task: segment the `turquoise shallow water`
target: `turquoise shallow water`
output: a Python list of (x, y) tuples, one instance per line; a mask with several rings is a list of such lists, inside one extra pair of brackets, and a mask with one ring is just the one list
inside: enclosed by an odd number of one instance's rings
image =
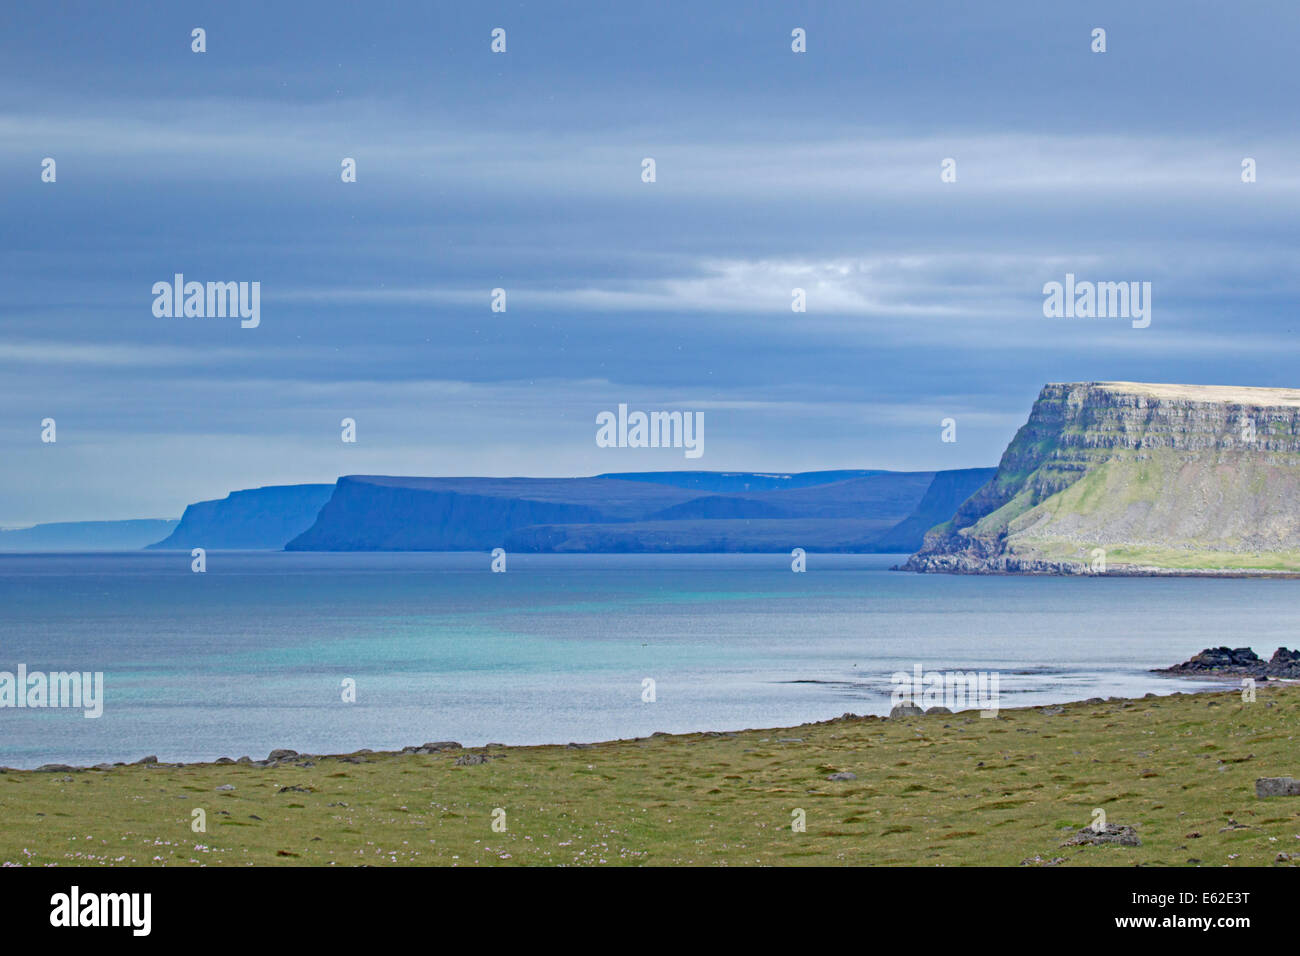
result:
[[(161, 760), (210, 760), (222, 755), (262, 757), (275, 746), (315, 752), (397, 748), (436, 739), (517, 744), (599, 740), (668, 731), (773, 727), (855, 713), (887, 713), (892, 672), (914, 667), (999, 671), (1003, 706), (1207, 687), (1147, 674), (1212, 645), (1252, 646), (1265, 657), (1300, 634), (1300, 582), (1266, 580), (995, 578), (911, 575), (887, 570), (897, 557), (809, 555), (807, 574), (793, 574), (783, 555), (511, 556), (506, 574), (491, 574), (487, 554), (210, 553), (206, 574), (191, 573), (189, 555), (151, 552), (108, 555), (0, 555), (0, 669), (103, 671), (106, 685), (104, 715), (92, 721), (71, 710), (0, 710), (0, 764), (25, 768), (48, 762), (83, 764), (158, 755)], [(357, 681), (357, 703), (341, 701), (342, 679)], [(642, 680), (656, 681), (656, 702), (642, 702)]]

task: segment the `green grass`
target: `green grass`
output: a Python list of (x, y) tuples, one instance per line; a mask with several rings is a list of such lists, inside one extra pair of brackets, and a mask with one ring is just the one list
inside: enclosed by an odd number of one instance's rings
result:
[(1107, 560), (1110, 565), (1152, 566), (1177, 570), (1194, 570), (1257, 571), (1300, 573), (1300, 552), (1291, 551), (1263, 552), (1232, 552), (1204, 549), (1190, 549), (1184, 550), (1126, 547), (1112, 547), (1107, 549)]
[(1256, 571), (1270, 573), (1300, 574), (1300, 552), (1292, 551), (1258, 552), (1232, 552), (1219, 550), (1189, 548), (1183, 549), (1106, 545), (1047, 538), (1036, 538), (1026, 542), (1030, 547), (1019, 546), (1014, 550), (1017, 555), (1035, 557), (1051, 561), (1088, 563), (1092, 548), (1105, 547), (1108, 568), (1114, 570), (1126, 567), (1153, 567), (1169, 571), (1242, 572)]
[[(961, 714), (893, 721), (865, 718), (723, 736), (685, 735), (603, 743), (582, 750), (555, 746), (492, 748), (498, 758), (476, 766), (455, 766), (456, 755), (368, 754), (357, 764), (337, 758), (312, 758), (313, 766), (200, 765), (49, 773), (0, 772), (0, 862), (36, 865), (360, 865), (519, 865), (754, 864), (1014, 865), (1036, 857), (1069, 865), (1273, 865), (1279, 852), (1300, 855), (1300, 798), (1256, 799), (1255, 777), (1300, 774), (1300, 687), (1262, 686), (1253, 704), (1234, 692), (1068, 705), (1060, 715), (1005, 709), (996, 720)], [(1093, 808), (1104, 808), (1109, 822), (1137, 826), (1142, 847), (1062, 847), (1070, 831), (1091, 822)], [(193, 809), (206, 810), (207, 833), (191, 832)], [(506, 810), (506, 832), (491, 829), (495, 808)], [(794, 810), (806, 813), (807, 832), (791, 831)], [(857, 781), (828, 782), (837, 770), (857, 773)]]
[[(1215, 461), (1195, 463), (1169, 449), (1154, 449), (1137, 458), (1122, 454), (1093, 467), (1072, 484), (1030, 508), (1023, 492), (1005, 506), (980, 521), (977, 531), (1003, 524), (1009, 535), (1005, 547), (1020, 558), (1088, 563), (1093, 548), (1104, 548), (1108, 567), (1141, 566), (1180, 571), (1300, 573), (1300, 550), (1284, 547), (1264, 551), (1242, 547), (1240, 534), (1231, 533), (1232, 522), (1240, 528), (1252, 528), (1249, 510), (1280, 473), (1289, 478), (1296, 470), (1295, 455), (1272, 456), (1287, 464), (1279, 470), (1248, 465), (1230, 469), (1216, 467)], [(1187, 508), (1160, 508), (1162, 497), (1179, 494), (1179, 488), (1187, 484), (1211, 491), (1193, 496)], [(1190, 535), (1181, 525), (1192, 507), (1204, 512), (1192, 525), (1199, 533)], [(1138, 516), (1138, 527), (1127, 526), (1132, 516)], [(1294, 544), (1294, 536), (1281, 536), (1281, 541)]]

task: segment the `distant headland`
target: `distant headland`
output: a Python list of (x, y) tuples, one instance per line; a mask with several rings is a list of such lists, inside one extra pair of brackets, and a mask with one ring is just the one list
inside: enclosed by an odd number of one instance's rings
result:
[(507, 551), (529, 553), (748, 553), (805, 552), (911, 554), (902, 570), (971, 574), (1300, 576), (1300, 389), (1087, 382), (1046, 385), (996, 467), (932, 471), (843, 470), (793, 473), (683, 471), (614, 473), (578, 478), (345, 476), (332, 483), (269, 486), (235, 491), (223, 498), (190, 504), (179, 521), (84, 522), (0, 532), (0, 551), (190, 549), (321, 551)]
[(0, 534), (0, 550), (180, 550), (403, 551), (488, 551), (498, 547), (525, 553), (732, 553), (810, 551), (846, 553), (909, 553), (919, 548), (925, 531), (945, 519), (995, 472), (991, 467), (938, 471), (851, 470), (783, 473), (693, 471), (617, 473), (578, 478), (344, 476), (331, 484), (280, 485), (234, 491), (224, 498), (190, 504), (178, 522), (157, 522), (107, 540), (100, 526), (128, 523), (98, 523), (79, 541), (71, 524), (47, 548), (40, 547), (44, 526)]

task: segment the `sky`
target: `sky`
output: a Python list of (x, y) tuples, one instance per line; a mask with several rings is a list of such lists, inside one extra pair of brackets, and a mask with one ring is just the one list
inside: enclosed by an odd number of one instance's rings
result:
[[(1113, 380), (1295, 386), (1300, 187), (1299, 4), (1287, 2), (955, 2), (349, 3), (302, 3), (5, 4), (0, 29), (0, 528), (49, 521), (179, 516), (187, 503), (258, 485), (330, 481), (343, 474), (566, 476), (653, 470), (935, 469), (994, 465), (1045, 382)], [(704, 451), (597, 447), (596, 415), (618, 407), (704, 413)], [(260, 325), (244, 329), (236, 318), (156, 317), (152, 287), (179, 272), (188, 280), (261, 283)], [(1151, 282), (1151, 320), (1045, 317), (1043, 286), (1070, 273), (1082, 280)], [(356, 443), (341, 441), (341, 419), (356, 420)], [(191, 51), (193, 28), (206, 30), (206, 52)], [(356, 160), (356, 182), (342, 182), (342, 159)], [(1243, 158), (1256, 160), (1256, 182), (1242, 182)], [(806, 312), (792, 312), (792, 289), (805, 289)], [(45, 418), (56, 420), (56, 442), (41, 441)], [(794, 29), (806, 31), (806, 53), (791, 50)], [(505, 30), (506, 52), (492, 52), (493, 29)], [(956, 442), (941, 441), (943, 419), (954, 419)], [(495, 288), (506, 290), (506, 311), (490, 309)], [(1106, 52), (1093, 52), (1093, 29), (1105, 29)], [(41, 180), (44, 159), (55, 159), (55, 182)], [(655, 159), (655, 182), (643, 182), (643, 159)]]

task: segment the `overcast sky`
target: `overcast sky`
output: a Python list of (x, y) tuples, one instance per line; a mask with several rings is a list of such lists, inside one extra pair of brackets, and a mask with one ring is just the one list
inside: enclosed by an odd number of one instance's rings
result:
[[(255, 485), (333, 480), (340, 474), (579, 475), (622, 470), (926, 469), (994, 464), (1044, 382), (1112, 379), (1277, 386), (1297, 385), (1300, 8), (1295, 2), (1072, 2), (451, 4), (419, 3), (8, 4), (0, 18), (0, 527), (41, 521), (178, 516), (187, 503)], [(618, 405), (704, 412), (705, 451), (597, 448), (595, 416)], [(1044, 318), (1042, 286), (1070, 272), (1085, 280), (1152, 282), (1152, 321)], [(261, 282), (261, 326), (246, 330), (234, 319), (155, 317), (151, 287), (178, 272), (188, 280)], [(357, 443), (340, 441), (341, 418), (357, 420)], [(41, 443), (41, 419), (57, 420), (57, 443)], [(340, 182), (342, 158), (356, 159), (357, 183)], [(792, 288), (807, 290), (807, 313), (791, 312)], [(494, 287), (507, 289), (507, 312), (489, 310)], [(957, 442), (939, 441), (944, 417), (957, 420)], [(1242, 158), (1256, 159), (1258, 182), (1242, 183)], [(191, 52), (192, 28), (206, 29), (206, 53)], [(791, 52), (793, 28), (806, 29), (807, 53)], [(506, 29), (507, 52), (490, 51), (494, 27)], [(1091, 52), (1093, 28), (1106, 29), (1106, 53)], [(57, 181), (41, 182), (43, 158), (56, 159)], [(956, 159), (957, 182), (941, 182), (943, 159)], [(644, 157), (655, 159), (657, 182), (641, 182)]]

